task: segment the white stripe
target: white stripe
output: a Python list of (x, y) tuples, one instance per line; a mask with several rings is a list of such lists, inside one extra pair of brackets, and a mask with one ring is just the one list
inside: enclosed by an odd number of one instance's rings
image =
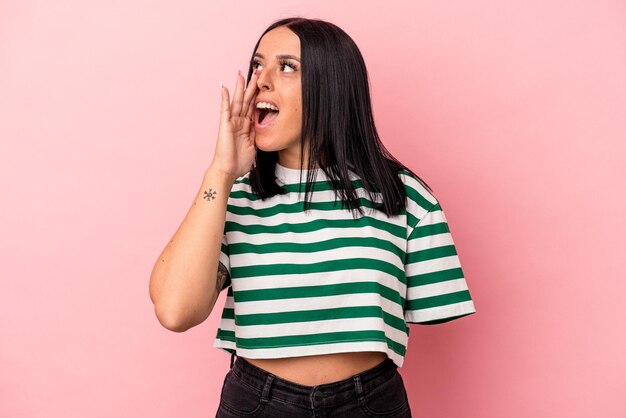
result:
[(280, 264), (289, 264), (306, 265), (319, 263), (328, 261), (349, 260), (356, 258), (365, 258), (387, 262), (402, 270), (404, 269), (404, 260), (388, 251), (372, 247), (342, 247), (333, 249), (308, 253), (296, 252), (279, 252), (258, 254), (252, 253), (235, 254), (230, 256), (232, 264), (238, 267), (255, 266), (266, 266)]
[(410, 277), (415, 275), (422, 274), (432, 273), (461, 267), (458, 255), (450, 255), (452, 256), (438, 258), (410, 264), (406, 265), (405, 270), (406, 277)]
[[(259, 216), (256, 214), (234, 214), (229, 211), (226, 215), (226, 221), (235, 222), (241, 225), (254, 225), (275, 226), (287, 223), (292, 224), (303, 224), (317, 220), (345, 220), (357, 222), (352, 213), (347, 208), (342, 210), (338, 207), (334, 210), (324, 210), (311, 208), (307, 211), (288, 213), (278, 213), (268, 216)], [(403, 227), (406, 223), (406, 217), (400, 214), (394, 216), (388, 217), (383, 213), (367, 207), (363, 207), (363, 215), (367, 217), (372, 218), (397, 226)]]
[(226, 318), (222, 318), (220, 321), (219, 328), (225, 331), (234, 331), (235, 329), (235, 323), (234, 319)]
[[(284, 194), (275, 195), (271, 199), (263, 200), (262, 199), (252, 200), (246, 197), (229, 197), (228, 204), (235, 207), (247, 207), (252, 206), (256, 209), (268, 209), (280, 204), (293, 204), (304, 200), (304, 186), (303, 191), (299, 193), (295, 191)], [(334, 203), (337, 198), (337, 209), (341, 209), (341, 203), (339, 199), (332, 190), (313, 190), (309, 201), (318, 203), (323, 202), (327, 202)], [(365, 189), (361, 188), (355, 190), (357, 198), (363, 198), (372, 202), (381, 203), (383, 196), (381, 193), (372, 193), (371, 197)], [(253, 194), (251, 190), (240, 190), (243, 191)]]
[(432, 193), (429, 192), (420, 182), (409, 175), (401, 173), (399, 176), (402, 180), (405, 185), (415, 190), (419, 195), (432, 204), (437, 203), (437, 200)]
[(420, 227), (423, 226), (431, 225), (441, 223), (447, 223), (447, 220), (443, 211), (441, 209), (430, 212), (429, 213), (424, 219), (420, 220), (419, 225)]
[(383, 297), (376, 293), (359, 293), (361, 294), (340, 295), (304, 298), (300, 298), (277, 300), (251, 301), (247, 302), (236, 302), (236, 311), (238, 315), (243, 315), (263, 313), (303, 311), (307, 310), (330, 309), (339, 307), (362, 306), (380, 306), (386, 312), (398, 317), (402, 317), (402, 306)]
[(374, 317), (369, 317), (365, 318), (347, 318), (328, 320), (324, 320), (309, 322), (301, 322), (281, 324), (256, 325), (252, 326), (235, 326), (237, 338), (262, 338), (277, 337), (293, 335), (313, 335), (331, 332), (358, 331), (384, 331), (385, 335), (395, 341), (401, 341), (406, 338), (406, 333), (398, 330), (386, 324), (382, 318)]
[(423, 309), (417, 310), (407, 310), (404, 315), (407, 322), (421, 322), (451, 317), (466, 314), (475, 313), (475, 308), (472, 300), (446, 305)]
[(381, 272), (377, 270), (363, 269), (350, 270), (349, 275), (344, 271), (336, 271), (319, 273), (299, 274), (278, 275), (273, 277), (264, 276), (258, 277), (249, 277), (238, 279), (231, 279), (237, 282), (236, 287), (237, 291), (245, 290), (272, 289), (318, 285), (320, 286), (325, 285), (341, 283), (372, 282), (377, 282), (391, 289), (397, 290), (400, 295), (404, 295), (406, 291), (406, 285), (399, 280), (395, 276)]
[(423, 250), (427, 249), (436, 248), (443, 246), (454, 245), (453, 238), (449, 232), (445, 232), (438, 234), (430, 235), (413, 239), (407, 243), (407, 252), (414, 252)]
[(227, 232), (229, 243), (247, 243), (256, 244), (283, 243), (314, 243), (327, 240), (330, 238), (356, 238), (366, 236), (373, 236), (380, 239), (388, 241), (400, 248), (405, 248), (406, 240), (395, 236), (387, 231), (373, 228), (368, 230), (367, 227), (343, 228), (336, 228), (326, 227), (320, 230), (298, 233), (294, 232), (278, 233), (268, 233), (248, 234), (244, 232), (236, 231)]

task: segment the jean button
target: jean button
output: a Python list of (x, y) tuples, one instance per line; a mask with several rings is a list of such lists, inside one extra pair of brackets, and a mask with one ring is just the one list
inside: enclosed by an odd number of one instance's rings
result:
[(320, 401), (324, 396), (323, 392), (319, 391), (315, 391), (313, 395), (313, 396), (316, 401)]

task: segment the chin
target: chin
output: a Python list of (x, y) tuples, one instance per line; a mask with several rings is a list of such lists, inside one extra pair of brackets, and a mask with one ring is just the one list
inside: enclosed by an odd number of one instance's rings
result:
[(283, 148), (280, 148), (272, 147), (271, 144), (267, 144), (262, 142), (256, 141), (255, 140), (255, 144), (256, 148), (262, 150), (260, 151), (269, 152), (279, 151)]
[(270, 152), (279, 151), (283, 148), (270, 138), (263, 137), (263, 135), (259, 136), (257, 135), (255, 138), (255, 144), (256, 148), (266, 152)]

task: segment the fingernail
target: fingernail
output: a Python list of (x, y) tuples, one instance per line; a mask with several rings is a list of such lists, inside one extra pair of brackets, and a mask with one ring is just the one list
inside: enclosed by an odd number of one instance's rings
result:
[(241, 70), (238, 70), (238, 75), (241, 75)]
[(220, 81), (220, 89), (223, 89), (223, 81)]

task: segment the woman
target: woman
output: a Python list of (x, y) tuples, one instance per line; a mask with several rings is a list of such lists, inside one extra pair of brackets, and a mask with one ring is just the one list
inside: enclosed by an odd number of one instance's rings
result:
[(256, 42), (245, 88), (243, 76), (239, 73), (231, 104), (228, 90), (222, 86), (220, 123), (215, 153), (195, 200), (183, 222), (157, 261), (151, 277), (150, 292), (160, 323), (179, 333), (203, 322), (211, 312), (222, 289), (228, 292), (214, 346), (231, 352), (231, 368), (224, 380), (217, 417), (253, 416), (276, 417), (322, 416), (353, 417), (409, 417), (411, 413), (404, 384), (397, 368), (401, 367), (408, 342), (409, 323), (431, 324), (449, 321), (475, 312), (448, 226), (440, 204), (420, 178), (390, 155), (379, 140), (372, 116), (367, 74), (361, 54), (352, 39), (336, 25), (319, 20), (292, 17), (274, 22)]

